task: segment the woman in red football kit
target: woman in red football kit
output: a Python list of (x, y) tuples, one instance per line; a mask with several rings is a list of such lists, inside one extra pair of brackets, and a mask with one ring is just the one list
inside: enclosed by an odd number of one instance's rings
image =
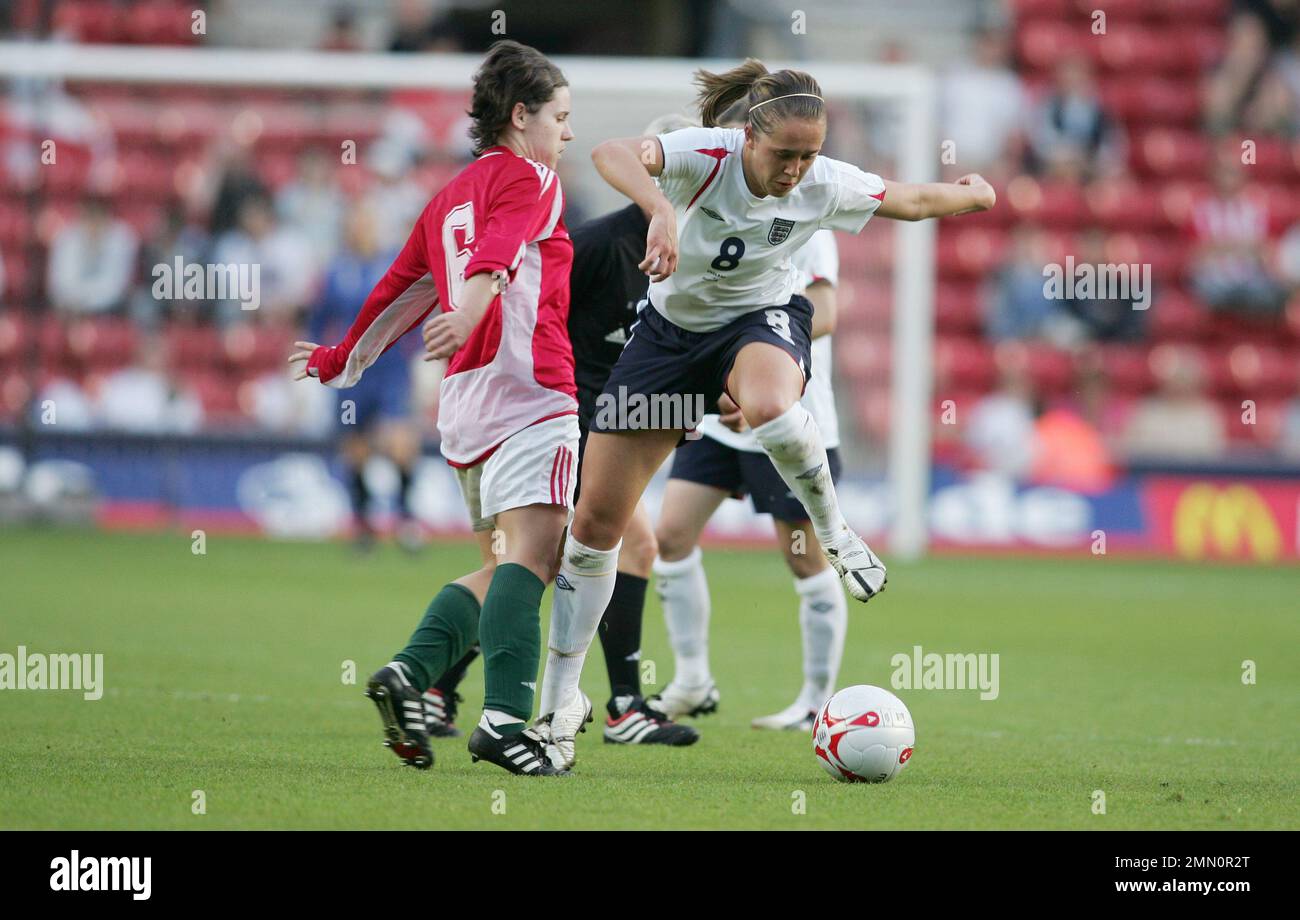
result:
[(475, 77), (470, 131), (478, 158), (438, 193), (422, 213), (401, 253), (370, 295), (344, 341), (330, 348), (303, 341), (290, 359), (300, 379), (312, 375), (331, 387), (350, 387), (379, 354), (441, 306), (422, 326), (427, 359), (450, 359), (440, 392), (439, 427), (443, 457), (455, 468), (482, 552), (484, 566), (441, 589), (405, 648), (369, 679), (367, 693), (380, 711), (387, 745), (409, 765), (427, 769), (433, 762), (421, 694), (477, 642), (486, 660), (484, 714), (468, 743), (472, 755), (522, 775), (551, 775), (563, 772), (548, 760), (551, 725), (545, 720), (528, 729), (540, 654), (540, 601), (546, 585), (555, 577), (560, 545), (572, 503), (579, 438), (572, 352), (567, 332), (572, 245), (562, 219), (563, 197), (555, 165), (574, 134), (569, 126), (570, 96), (565, 76), (538, 51), (513, 41), (495, 42)]

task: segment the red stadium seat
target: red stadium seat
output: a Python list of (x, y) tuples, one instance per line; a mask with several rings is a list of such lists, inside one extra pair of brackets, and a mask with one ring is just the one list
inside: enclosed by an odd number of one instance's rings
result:
[(937, 261), (941, 278), (957, 278), (980, 279), (1002, 262), (1007, 246), (1007, 237), (1005, 233), (983, 230), (950, 229), (941, 224), (936, 245)]
[(1087, 189), (1086, 201), (1089, 213), (1094, 221), (1111, 230), (1135, 232), (1156, 231), (1168, 231), (1172, 229), (1172, 222), (1162, 204), (1161, 194), (1158, 188), (1127, 179), (1101, 180)]
[(866, 333), (853, 333), (835, 336), (835, 365), (838, 372), (856, 384), (876, 386), (888, 382), (891, 371), (891, 351), (888, 337)]
[(1210, 160), (1211, 144), (1206, 138), (1194, 132), (1164, 128), (1156, 128), (1135, 137), (1132, 143), (1133, 166), (1142, 173), (1153, 176), (1198, 179), (1204, 176)]
[(1088, 51), (1089, 38), (1097, 38), (1088, 33), (1086, 26), (1082, 29), (1075, 23), (1068, 24), (1057, 21), (1034, 20), (1026, 23), (1018, 32), (1017, 43), (1020, 57), (1029, 68), (1050, 71), (1062, 59), (1080, 51)]
[(1058, 228), (1073, 228), (1082, 224), (1087, 215), (1083, 190), (1077, 185), (1060, 182), (1041, 182), (1026, 176), (1014, 178), (1007, 186), (1006, 202), (1019, 220), (1040, 223), (1047, 227)]
[(174, 366), (191, 370), (203, 370), (219, 366), (223, 359), (221, 340), (216, 330), (208, 326), (193, 326), (181, 324), (171, 324), (165, 332), (165, 343), (170, 361)]
[(1068, 390), (1075, 376), (1073, 361), (1069, 354), (1047, 346), (1040, 346), (1029, 349), (1029, 373), (1036, 389), (1042, 395), (1051, 396), (1060, 394)]
[(1114, 390), (1134, 394), (1146, 392), (1152, 387), (1154, 381), (1149, 361), (1148, 351), (1145, 347), (1126, 345), (1107, 345), (1101, 351), (1102, 367)]
[(1198, 23), (1204, 26), (1222, 26), (1226, 20), (1232, 0), (1145, 0), (1145, 5), (1149, 14), (1175, 25), (1185, 25), (1189, 23)]
[(1151, 308), (1149, 333), (1155, 341), (1191, 341), (1203, 336), (1208, 330), (1208, 320), (1205, 308), (1178, 288), (1169, 288), (1157, 296)]
[(936, 319), (937, 329), (940, 334), (978, 334), (983, 324), (980, 284), (975, 282), (939, 282), (936, 286), (935, 297)]
[(1011, 0), (1014, 13), (1021, 24), (1035, 19), (1058, 20), (1066, 16), (1071, 10), (1071, 0)]
[(996, 380), (996, 370), (990, 346), (981, 340), (957, 337), (946, 337), (937, 339), (935, 349), (935, 378), (946, 386), (959, 389), (988, 390)]

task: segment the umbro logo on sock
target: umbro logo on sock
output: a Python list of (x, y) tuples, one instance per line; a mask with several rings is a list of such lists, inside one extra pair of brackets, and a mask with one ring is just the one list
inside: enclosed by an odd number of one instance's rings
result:
[(555, 581), (555, 585), (557, 589), (569, 591), (574, 591), (575, 589), (573, 585), (567, 580), (563, 574), (557, 574)]
[(811, 469), (797, 475), (796, 478), (800, 480), (810, 480), (818, 476), (823, 468), (824, 464), (818, 464), (817, 466)]

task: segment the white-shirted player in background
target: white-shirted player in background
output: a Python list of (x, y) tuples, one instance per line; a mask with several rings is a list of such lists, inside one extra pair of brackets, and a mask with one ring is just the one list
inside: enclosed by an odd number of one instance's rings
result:
[[(809, 74), (786, 70), (772, 73), (753, 59), (721, 75), (697, 71), (702, 126), (658, 136), (609, 140), (595, 147), (592, 158), (604, 179), (651, 214), (643, 269), (651, 276), (648, 302), (602, 393), (626, 405), (653, 400), (714, 406), (726, 391), (789, 488), (805, 507), (823, 552), (852, 596), (865, 603), (885, 586), (885, 567), (842, 518), (820, 430), (800, 400), (811, 368), (812, 304), (794, 291), (799, 276), (790, 259), (821, 228), (859, 232), (873, 214), (912, 221), (987, 209), (996, 201), (993, 189), (978, 175), (953, 183), (907, 184), (889, 182), (849, 164), (819, 156), (828, 126), (820, 87)], [(567, 740), (550, 751), (553, 762), (572, 763), (575, 730), (586, 710), (578, 685), (583, 661), (612, 593), (620, 539), (649, 480), (695, 420), (647, 428), (645, 414), (632, 411), (594, 419), (582, 471), (583, 488), (567, 538), (556, 586), (540, 712), (552, 714), (553, 736)], [(713, 128), (728, 107), (743, 99), (748, 113), (744, 129)]]

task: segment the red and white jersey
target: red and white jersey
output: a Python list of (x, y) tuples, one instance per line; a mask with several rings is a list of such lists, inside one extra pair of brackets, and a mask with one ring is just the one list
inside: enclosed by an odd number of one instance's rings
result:
[(884, 180), (847, 163), (818, 155), (800, 183), (784, 197), (755, 197), (746, 185), (741, 159), (745, 133), (742, 129), (687, 128), (658, 136), (665, 158), (658, 185), (676, 209), (679, 246), (679, 263), (674, 275), (649, 287), (649, 302), (674, 324), (691, 331), (710, 332), (747, 313), (763, 307), (786, 304), (799, 285), (799, 274), (792, 259), (820, 228), (859, 233), (885, 197)]
[(437, 304), (454, 310), (466, 279), (482, 272), (509, 271), (511, 280), (504, 294), (494, 299), (466, 343), (451, 358), (441, 386), (438, 424), (443, 456), (454, 466), (470, 466), (481, 461), (511, 435), (538, 422), (577, 411), (573, 355), (567, 332), (572, 245), (562, 219), (563, 197), (559, 178), (552, 169), (498, 146), (488, 150), (440, 191), (424, 210), (396, 260), (371, 293), (342, 343), (318, 349), (309, 362), (309, 371), (334, 388), (354, 385), (368, 366), (405, 333), (418, 326)]

